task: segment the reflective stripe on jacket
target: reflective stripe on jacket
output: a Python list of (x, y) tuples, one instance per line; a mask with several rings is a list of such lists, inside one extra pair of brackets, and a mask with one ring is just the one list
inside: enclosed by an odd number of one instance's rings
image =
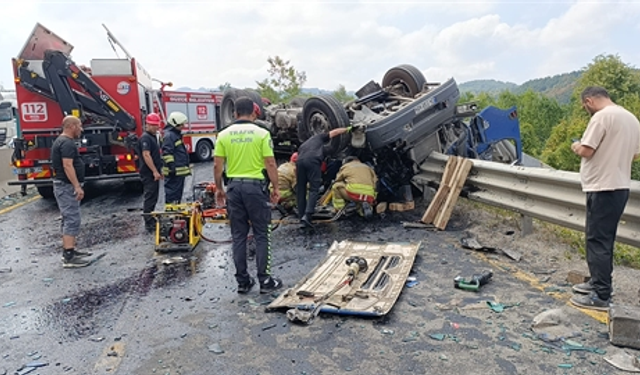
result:
[(162, 147), (162, 157), (164, 164), (162, 170), (163, 176), (168, 176), (170, 172), (169, 164), (173, 163), (175, 170), (176, 176), (186, 176), (191, 174), (191, 171), (189, 167), (189, 155), (182, 139), (182, 134), (175, 128), (171, 127), (165, 131)]

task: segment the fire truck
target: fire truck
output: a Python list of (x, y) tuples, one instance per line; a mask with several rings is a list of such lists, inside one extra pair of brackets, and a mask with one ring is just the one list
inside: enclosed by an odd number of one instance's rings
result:
[(211, 160), (217, 134), (220, 129), (220, 107), (223, 95), (221, 92), (200, 92), (168, 91), (165, 87), (171, 87), (173, 83), (161, 83), (161, 89), (155, 92), (153, 107), (154, 112), (159, 114), (164, 121), (171, 112), (178, 111), (184, 113), (188, 118), (188, 122), (183, 129), (183, 141), (191, 157), (197, 161), (206, 161)]

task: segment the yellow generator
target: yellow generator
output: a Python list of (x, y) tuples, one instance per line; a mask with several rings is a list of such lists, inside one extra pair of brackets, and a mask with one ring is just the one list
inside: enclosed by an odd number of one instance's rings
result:
[(164, 212), (151, 212), (156, 219), (155, 250), (159, 252), (184, 251), (193, 251), (200, 241), (204, 220), (200, 206), (198, 202), (194, 203), (166, 205)]

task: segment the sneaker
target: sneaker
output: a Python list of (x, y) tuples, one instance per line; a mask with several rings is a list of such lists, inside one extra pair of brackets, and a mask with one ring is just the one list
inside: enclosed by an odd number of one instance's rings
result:
[(363, 215), (365, 219), (370, 219), (373, 215), (373, 209), (371, 205), (368, 202), (364, 202), (362, 203)]
[(281, 280), (278, 278), (272, 277), (270, 277), (261, 283), (260, 289), (260, 293), (263, 294), (267, 294), (275, 291), (281, 288), (282, 288), (283, 284)]
[(594, 288), (590, 279), (590, 281), (583, 283), (574, 285), (572, 288), (573, 291), (577, 293), (584, 294), (590, 294), (593, 290), (594, 292)]
[(600, 299), (598, 295), (594, 292), (587, 295), (577, 296), (571, 297), (570, 302), (575, 306), (583, 308), (588, 309), (603, 311), (608, 311), (610, 306), (610, 299), (604, 300)]
[(70, 258), (64, 258), (63, 261), (63, 268), (78, 268), (85, 267), (91, 264), (91, 261), (87, 260), (80, 259), (79, 257), (75, 256), (74, 256)]
[[(88, 252), (73, 250), (72, 256), (75, 257), (89, 257), (93, 255), (93, 253), (92, 252)], [(63, 253), (62, 259), (64, 262), (65, 258)]]
[(255, 280), (254, 279), (250, 277), (249, 280), (249, 282), (245, 284), (239, 284), (237, 289), (237, 293), (242, 294), (247, 294), (252, 288), (255, 284)]

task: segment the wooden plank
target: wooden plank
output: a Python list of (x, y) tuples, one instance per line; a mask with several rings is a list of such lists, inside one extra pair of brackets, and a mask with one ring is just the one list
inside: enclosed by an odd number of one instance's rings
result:
[(421, 221), (426, 224), (432, 224), (443, 204), (446, 200), (450, 190), (450, 186), (448, 185), (441, 184), (436, 194), (422, 218)]
[(442, 209), (435, 218), (434, 223), (437, 228), (441, 230), (444, 230), (449, 220), (460, 193), (466, 181), (466, 179), (470, 171), (473, 166), (473, 162), (468, 159), (464, 159), (457, 169), (454, 180), (455, 182)]
[(421, 220), (424, 224), (432, 224), (443, 203), (445, 201), (450, 190), (451, 179), (461, 158), (454, 156), (450, 156), (447, 162), (439, 188), (436, 194), (430, 203)]

